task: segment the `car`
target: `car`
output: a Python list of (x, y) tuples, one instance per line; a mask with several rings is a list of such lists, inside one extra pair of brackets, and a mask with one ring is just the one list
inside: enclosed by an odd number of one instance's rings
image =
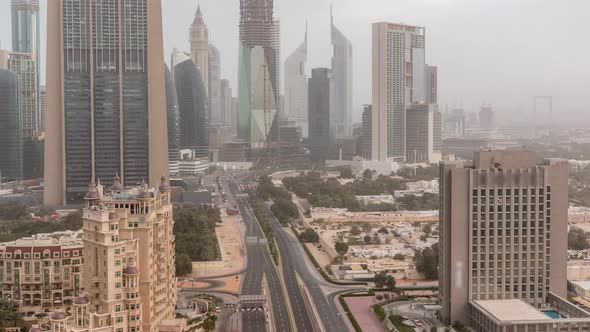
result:
[(413, 320), (414, 325), (418, 326), (416, 327), (421, 327), (423, 325), (422, 322), (418, 319), (413, 319), (412, 322)]

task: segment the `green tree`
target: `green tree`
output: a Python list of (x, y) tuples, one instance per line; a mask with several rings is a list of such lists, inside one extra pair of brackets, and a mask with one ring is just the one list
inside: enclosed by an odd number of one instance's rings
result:
[(0, 327), (3, 329), (8, 324), (15, 328), (16, 322), (23, 317), (23, 313), (19, 312), (13, 302), (3, 298), (4, 299), (0, 299)]
[(374, 281), (377, 288), (382, 288), (386, 285), (385, 284), (387, 278), (387, 275), (383, 270), (375, 275)]
[(308, 242), (315, 243), (319, 242), (319, 235), (314, 230), (310, 228), (306, 228), (306, 230), (299, 235), (301, 236), (299, 236), (303, 242)]
[(438, 246), (435, 245), (431, 248), (427, 248), (417, 253), (415, 258), (416, 262), (416, 268), (418, 272), (423, 273), (426, 278), (429, 279), (434, 280), (438, 279), (438, 256)]
[(350, 167), (341, 167), (340, 170), (340, 178), (345, 179), (350, 179), (354, 178), (354, 175)]
[(399, 254), (395, 254), (393, 258), (395, 260), (401, 261), (405, 260), (406, 256), (404, 254), (398, 253)]
[(372, 224), (368, 222), (364, 222), (362, 225), (362, 229), (365, 234), (369, 234), (373, 228), (373, 226)]
[(337, 242), (335, 245), (335, 249), (337, 253), (341, 256), (343, 256), (348, 252), (349, 248), (348, 244), (347, 244), (343, 242)]
[(366, 179), (372, 179), (373, 176), (376, 172), (374, 170), (366, 169), (363, 173), (363, 178)]
[(188, 255), (186, 254), (180, 254), (175, 258), (176, 274), (178, 276), (183, 276), (188, 275), (192, 273), (192, 261)]
[(349, 232), (350, 232), (351, 235), (356, 236), (360, 235), (361, 233), (361, 231), (357, 225), (352, 225), (352, 226)]
[(389, 234), (389, 231), (384, 227), (381, 228), (377, 231), (382, 234)]
[(8, 221), (21, 219), (27, 216), (27, 212), (26, 208), (23, 204), (16, 202), (8, 202), (6, 203), (0, 204), (0, 220), (4, 220)]
[(365, 244), (370, 244), (372, 241), (372, 237), (369, 235), (365, 235), (363, 239)]
[(373, 308), (373, 310), (375, 314), (380, 321), (382, 321), (385, 319), (386, 315), (384, 308), (380, 305), (375, 305)]
[(576, 227), (571, 227), (568, 233), (568, 249), (573, 250), (583, 250), (589, 248), (588, 241), (589, 234), (581, 229)]
[(385, 280), (384, 284), (389, 290), (394, 291), (396, 286), (396, 281), (394, 277), (388, 274)]

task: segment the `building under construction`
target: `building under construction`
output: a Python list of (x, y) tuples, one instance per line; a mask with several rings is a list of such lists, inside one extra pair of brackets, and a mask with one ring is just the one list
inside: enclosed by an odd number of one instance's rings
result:
[(239, 28), (240, 40), (238, 120), (238, 138), (250, 142), (252, 149), (259, 149), (266, 150), (272, 155), (272, 145), (279, 141), (279, 109), (280, 83), (279, 22), (273, 18), (273, 0), (240, 0), (240, 24)]

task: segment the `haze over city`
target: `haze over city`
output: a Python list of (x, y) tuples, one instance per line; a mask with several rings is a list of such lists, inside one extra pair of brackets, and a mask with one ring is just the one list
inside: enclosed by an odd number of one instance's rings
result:
[(15, 332), (539, 332), (590, 331), (590, 123), (588, 119), (590, 2), (586, 0), (21, 0), (0, 0), (0, 331)]
[[(275, 16), (281, 20), (281, 56), (283, 61), (302, 40), (307, 19), (310, 33), (309, 44), (308, 68), (329, 67), (331, 54), (329, 25), (330, 5), (334, 8), (335, 23), (352, 42), (354, 49), (354, 120), (360, 121), (361, 106), (371, 102), (371, 38), (371, 23), (380, 21), (401, 22), (426, 27), (429, 43), (427, 47), (427, 61), (439, 65), (439, 104), (442, 111), (448, 105), (449, 109), (461, 107), (475, 112), (482, 104), (491, 104), (497, 111), (501, 122), (521, 121), (533, 111), (532, 96), (551, 95), (554, 99), (554, 111), (565, 115), (558, 118), (567, 124), (586, 123), (588, 109), (587, 96), (590, 90), (585, 82), (590, 73), (587, 55), (590, 50), (586, 34), (590, 29), (590, 22), (586, 16), (590, 9), (590, 2), (583, 0), (551, 1), (525, 0), (516, 1), (456, 0), (363, 0), (281, 0), (275, 2)], [(164, 0), (163, 5), (164, 48), (166, 56), (173, 48), (188, 49), (188, 29), (198, 2), (206, 16), (212, 42), (221, 52), (222, 76), (229, 78), (236, 92), (237, 77), (239, 2), (230, 0)], [(0, 39), (3, 45), (10, 45), (10, 20), (0, 20)], [(10, 14), (10, 0), (1, 0), (0, 12)], [(46, 0), (41, 0), (41, 14), (44, 13)], [(41, 24), (45, 25), (43, 14)]]

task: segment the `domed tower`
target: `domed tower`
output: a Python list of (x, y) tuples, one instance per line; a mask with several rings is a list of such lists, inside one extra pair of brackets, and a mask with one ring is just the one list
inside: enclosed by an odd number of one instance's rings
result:
[(74, 317), (75, 323), (74, 323), (77, 328), (83, 328), (88, 327), (88, 315), (89, 313), (88, 308), (90, 304), (90, 300), (88, 298), (85, 294), (81, 294), (73, 300), (74, 308)]
[(111, 192), (115, 193), (118, 192), (119, 192), (124, 189), (124, 186), (122, 185), (120, 176), (117, 174), (116, 173), (113, 184), (110, 188)]
[(51, 332), (67, 332), (67, 317), (65, 313), (63, 312), (55, 312), (50, 316)]
[[(139, 294), (140, 289), (139, 286), (139, 269), (136, 265), (136, 261), (135, 258), (129, 258), (127, 267), (124, 268), (123, 273), (123, 286), (126, 294)], [(129, 322), (129, 327), (131, 328), (134, 322), (139, 329), (141, 321), (141, 305), (140, 307), (141, 299), (138, 295), (137, 297), (127, 299), (125, 303), (129, 305), (130, 310), (129, 315), (134, 316), (140, 316), (140, 318)]]
[(92, 181), (89, 185), (89, 190), (86, 194), (85, 197), (86, 207), (90, 207), (96, 205), (101, 198), (100, 194), (94, 181)]

